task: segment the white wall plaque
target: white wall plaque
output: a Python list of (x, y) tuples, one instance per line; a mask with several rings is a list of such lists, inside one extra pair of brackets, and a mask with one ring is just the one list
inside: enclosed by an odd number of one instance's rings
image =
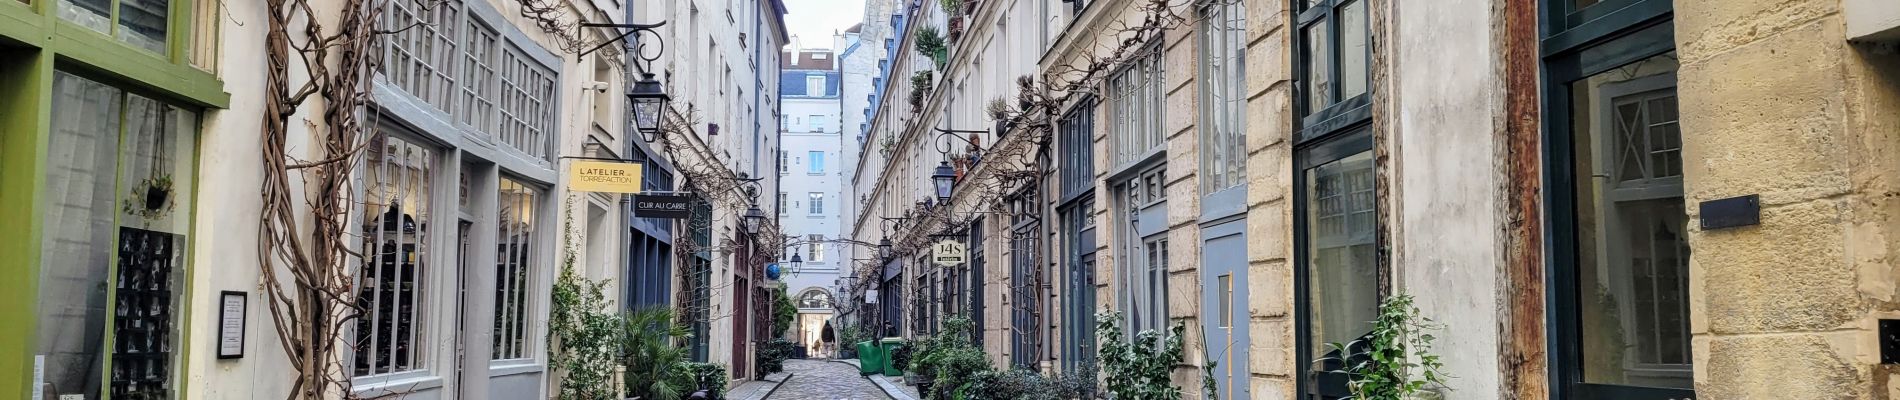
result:
[(247, 293), (239, 291), (221, 291), (220, 301), (219, 336), (217, 359), (235, 359), (244, 357), (244, 349), (245, 319), (247, 312)]

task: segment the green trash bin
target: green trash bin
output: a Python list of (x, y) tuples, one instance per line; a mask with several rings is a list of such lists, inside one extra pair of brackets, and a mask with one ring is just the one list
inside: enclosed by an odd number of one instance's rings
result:
[(900, 338), (890, 337), (881, 340), (880, 345), (883, 356), (882, 371), (885, 376), (901, 376), (903, 373), (901, 366), (896, 365), (894, 359), (894, 355), (899, 347), (905, 346), (904, 340)]
[(885, 364), (887, 356), (881, 347), (876, 346), (873, 341), (856, 342), (855, 347), (857, 352), (861, 375), (869, 375), (881, 373)]

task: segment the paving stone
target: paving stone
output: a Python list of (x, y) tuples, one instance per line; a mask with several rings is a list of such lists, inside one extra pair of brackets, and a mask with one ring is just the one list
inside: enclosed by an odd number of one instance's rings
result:
[(794, 359), (785, 361), (785, 371), (793, 375), (767, 398), (777, 400), (811, 399), (842, 400), (887, 400), (891, 398), (869, 380), (859, 375), (858, 371), (853, 365), (822, 360), (804, 360)]

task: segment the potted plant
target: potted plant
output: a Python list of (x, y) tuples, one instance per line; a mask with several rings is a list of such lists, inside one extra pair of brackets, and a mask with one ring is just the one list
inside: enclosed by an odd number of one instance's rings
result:
[(172, 176), (168, 174), (155, 174), (142, 180), (130, 190), (126, 199), (122, 201), (121, 208), (124, 213), (147, 219), (160, 219), (166, 216), (174, 207), (174, 188)]
[(938, 69), (942, 69), (947, 64), (947, 48), (944, 39), (940, 33), (935, 27), (929, 26), (920, 27), (916, 34), (916, 50), (921, 54), (931, 58)]
[(1000, 138), (1004, 136), (1013, 126), (1013, 120), (1010, 116), (1010, 110), (1008, 105), (1003, 98), (999, 97), (991, 100), (986, 106), (986, 112), (993, 121), (995, 125), (994, 133)]

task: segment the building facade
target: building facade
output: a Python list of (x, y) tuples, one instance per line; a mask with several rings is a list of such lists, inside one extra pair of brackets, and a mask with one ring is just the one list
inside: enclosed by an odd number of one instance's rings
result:
[(694, 206), (694, 214), (675, 227), (681, 236), (671, 245), (674, 271), (654, 275), (671, 281), (671, 305), (692, 332), (686, 344), (694, 361), (725, 365), (735, 381), (756, 378), (754, 361), (759, 346), (770, 339), (769, 303), (772, 284), (764, 275), (764, 266), (778, 254), (760, 234), (748, 234), (742, 226), (743, 214), (755, 203), (776, 227), (779, 204), (770, 194), (780, 191), (775, 157), (782, 144), (777, 128), (784, 109), (778, 91), (780, 51), (788, 42), (783, 20), (786, 9), (782, 1), (719, 2), (667, 1), (636, 4), (635, 21), (647, 24), (666, 21), (659, 33), (667, 49), (653, 63), (652, 71), (665, 85), (676, 113), (667, 119), (679, 129), (654, 142), (679, 174), (674, 191), (694, 193), (704, 200)]
[[(869, 200), (858, 216), (857, 240), (892, 239), (898, 254), (858, 267), (855, 300), (888, 336), (929, 337), (948, 316), (975, 315), (981, 342), (996, 364), (1064, 374), (1092, 373), (1096, 312), (1118, 311), (1123, 328), (1186, 326), (1188, 349), (1173, 381), (1193, 398), (1338, 398), (1350, 395), (1336, 346), (1367, 337), (1387, 301), (1409, 296), (1422, 317), (1441, 323), (1433, 349), (1449, 379), (1431, 388), (1446, 398), (1661, 399), (1877, 397), (1892, 391), (1885, 325), (1893, 325), (1886, 188), (1896, 101), (1895, 8), (1880, 2), (1815, 0), (1786, 2), (1460, 0), (1427, 5), (1388, 1), (1100, 2), (965, 2), (963, 11), (921, 1), (900, 9), (915, 25), (896, 35), (891, 77), (868, 123), (862, 170), (856, 183)], [(960, 239), (972, 250), (962, 266), (933, 266), (924, 245)], [(927, 185), (939, 164), (954, 170), (954, 188), (942, 198)], [(944, 34), (942, 52), (918, 46), (925, 27)], [(993, 98), (1005, 100), (999, 119), (982, 112)], [(1029, 98), (1012, 81), (1030, 74)], [(1207, 373), (1217, 392), (1202, 393)]]
[(848, 202), (844, 194), (844, 178), (852, 167), (842, 155), (847, 138), (841, 126), (841, 80), (836, 52), (829, 49), (790, 49), (784, 53), (780, 83), (785, 115), (780, 129), (784, 147), (779, 156), (779, 173), (784, 190), (779, 193), (781, 203), (786, 205), (779, 213), (783, 233), (790, 236), (790, 245), (778, 259), (782, 267), (791, 266), (782, 278), (783, 287), (798, 308), (798, 315), (785, 337), (808, 349), (808, 354), (822, 355), (827, 349), (819, 344), (834, 315), (835, 284), (842, 267), (849, 265), (846, 248), (853, 245), (840, 241), (847, 230), (842, 211)]
[[(633, 217), (625, 195), (570, 191), (565, 167), (576, 158), (641, 161), (646, 165), (646, 191), (679, 191), (683, 165), (718, 165), (721, 172), (750, 172), (763, 190), (777, 190), (771, 164), (750, 163), (777, 150), (777, 50), (784, 42), (781, 3), (755, 2), (735, 11), (747, 16), (739, 35), (763, 42), (721, 53), (742, 67), (727, 96), (683, 89), (723, 78), (696, 76), (702, 59), (666, 60), (665, 69), (695, 71), (668, 79), (685, 104), (722, 103), (710, 112), (731, 128), (721, 138), (702, 131), (696, 154), (721, 154), (684, 162), (630, 128), (625, 96), (634, 71), (624, 44), (609, 43), (613, 31), (554, 28), (668, 18), (607, 1), (525, 2), (521, 1), (370, 1), (380, 33), (372, 38), (375, 65), (363, 86), (364, 146), (350, 162), (353, 204), (347, 211), (352, 252), (370, 255), (349, 262), (363, 313), (338, 339), (347, 342), (337, 360), (358, 395), (399, 393), (408, 398), (519, 399), (550, 397), (560, 382), (548, 365), (550, 289), (562, 267), (591, 279), (626, 283), (612, 301), (624, 307), (675, 301), (652, 292), (678, 293), (682, 260), (670, 246), (688, 224)], [(260, 258), (264, 171), (260, 164), (270, 73), (262, 66), (271, 11), (265, 2), (35, 0), (0, 3), (0, 105), (0, 143), (5, 143), (4, 209), (23, 224), (0, 243), (16, 251), (0, 268), (26, 278), (11, 280), (0, 308), (6, 337), (0, 375), (0, 398), (285, 398), (295, 375), (275, 331)], [(308, 104), (291, 115), (284, 142), (293, 159), (322, 160), (319, 106)], [(745, 328), (726, 323), (722, 363), (737, 363), (732, 349), (750, 349), (733, 338)], [(746, 205), (721, 204), (700, 215), (733, 222)], [(312, 1), (315, 14), (333, 18), (345, 1)], [(751, 269), (720, 256), (727, 283)], [(726, 310), (756, 307), (729, 293), (719, 296)], [(523, 7), (551, 5), (559, 12), (538, 15)], [(298, 197), (293, 212), (310, 213)]]

